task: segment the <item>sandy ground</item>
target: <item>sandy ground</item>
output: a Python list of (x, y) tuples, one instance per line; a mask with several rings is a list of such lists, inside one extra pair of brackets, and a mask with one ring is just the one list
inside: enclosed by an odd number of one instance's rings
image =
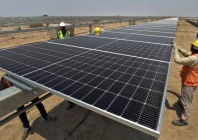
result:
[[(13, 25), (15, 26), (1, 27), (0, 25), (0, 31), (12, 30), (17, 29), (20, 27), (17, 25)], [(120, 23), (116, 23), (114, 24), (104, 24), (103, 27), (107, 26), (106, 27), (114, 25), (113, 26), (119, 25), (117, 26), (120, 26)], [(28, 25), (20, 25), (21, 30), (22, 29), (26, 29), (31, 27)], [(139, 24), (143, 22), (142, 20), (138, 20), (137, 22), (136, 20), (136, 24)], [(121, 24), (123, 25), (127, 24), (127, 26), (129, 22), (122, 22)], [(49, 24), (49, 26), (58, 26), (58, 24)], [(46, 24), (43, 24), (43, 27), (46, 27)], [(105, 20), (102, 22), (107, 22)], [(88, 23), (86, 22), (81, 22), (84, 23)], [(64, 22), (67, 24), (70, 24), (68, 23)]]
[[(27, 140), (42, 140), (46, 139), (51, 140), (140, 140), (148, 140), (150, 137), (138, 131), (121, 124), (102, 116), (95, 113), (87, 110), (76, 105), (72, 110), (68, 111), (65, 109), (67, 103), (63, 99), (56, 96), (52, 96), (43, 102), (46, 108), (50, 115), (57, 116), (59, 117), (55, 123), (48, 123), (43, 120), (35, 106), (26, 112), (27, 113), (30, 123), (32, 126), (32, 131)], [(172, 65), (169, 79), (167, 95), (162, 126), (161, 133), (159, 140), (198, 140), (198, 122), (197, 118), (198, 114), (198, 105), (196, 104), (198, 101), (198, 97), (195, 93), (193, 104), (193, 110), (189, 121), (189, 125), (184, 127), (176, 127), (171, 124), (172, 119), (177, 119), (179, 115), (180, 117), (181, 111), (179, 107), (176, 103), (180, 95), (180, 87), (181, 85), (179, 75), (179, 70), (181, 67), (173, 62)], [(46, 32), (40, 32), (38, 33), (34, 33), (21, 35), (5, 36), (0, 36), (0, 47), (4, 48), (35, 42), (51, 39), (46, 34)], [(184, 21), (179, 21), (177, 30), (176, 39), (177, 43), (186, 49), (189, 49), (190, 43), (194, 41), (198, 29), (190, 24)], [(20, 118), (16, 118), (11, 121), (0, 127), (0, 139), (5, 140), (20, 140), (23, 128), (19, 119)], [(80, 32), (86, 30), (82, 28), (75, 28), (75, 33)]]

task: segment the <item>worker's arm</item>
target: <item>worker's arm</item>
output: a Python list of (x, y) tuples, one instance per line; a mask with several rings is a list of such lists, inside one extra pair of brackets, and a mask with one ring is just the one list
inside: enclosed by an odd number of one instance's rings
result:
[(179, 54), (178, 48), (175, 48), (174, 53), (174, 59), (177, 64), (186, 65), (187, 66), (191, 66), (195, 65), (198, 61), (197, 62), (198, 58), (197, 57), (192, 55), (187, 57), (183, 58), (180, 57)]
[(177, 49), (183, 56), (187, 57), (191, 55), (192, 53), (185, 50), (178, 45), (177, 45), (175, 41), (172, 42), (172, 44), (175, 51)]
[(192, 53), (187, 51), (179, 46), (178, 44), (177, 47), (179, 51), (183, 56), (187, 57), (191, 55)]

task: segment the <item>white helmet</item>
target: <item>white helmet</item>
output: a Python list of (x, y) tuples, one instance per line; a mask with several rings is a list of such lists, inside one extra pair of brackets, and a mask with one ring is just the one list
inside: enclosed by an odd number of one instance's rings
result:
[(63, 27), (67, 25), (63, 22), (62, 22), (58, 25), (61, 27)]

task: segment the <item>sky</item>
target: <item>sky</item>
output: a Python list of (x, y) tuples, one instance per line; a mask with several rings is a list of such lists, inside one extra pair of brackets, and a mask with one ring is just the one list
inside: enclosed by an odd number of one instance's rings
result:
[(185, 16), (198, 17), (198, 0), (0, 0), (0, 16), (34, 16), (32, 15), (39, 16), (45, 14), (56, 16), (118, 16), (116, 15), (125, 16)]

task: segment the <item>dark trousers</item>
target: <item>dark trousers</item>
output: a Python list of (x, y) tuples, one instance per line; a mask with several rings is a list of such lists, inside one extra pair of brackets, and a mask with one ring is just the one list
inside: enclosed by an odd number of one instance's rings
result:
[[(29, 128), (30, 127), (29, 122), (25, 111), (24, 113), (20, 114), (19, 117), (22, 123), (24, 128)], [(44, 119), (48, 116), (44, 107), (42, 103), (37, 104), (36, 106), (38, 109), (40, 113)], [(35, 99), (31, 101), (33, 103), (37, 101), (38, 100), (40, 99), (38, 98)], [(24, 106), (21, 106), (21, 107), (16, 110), (20, 110), (24, 108)]]

